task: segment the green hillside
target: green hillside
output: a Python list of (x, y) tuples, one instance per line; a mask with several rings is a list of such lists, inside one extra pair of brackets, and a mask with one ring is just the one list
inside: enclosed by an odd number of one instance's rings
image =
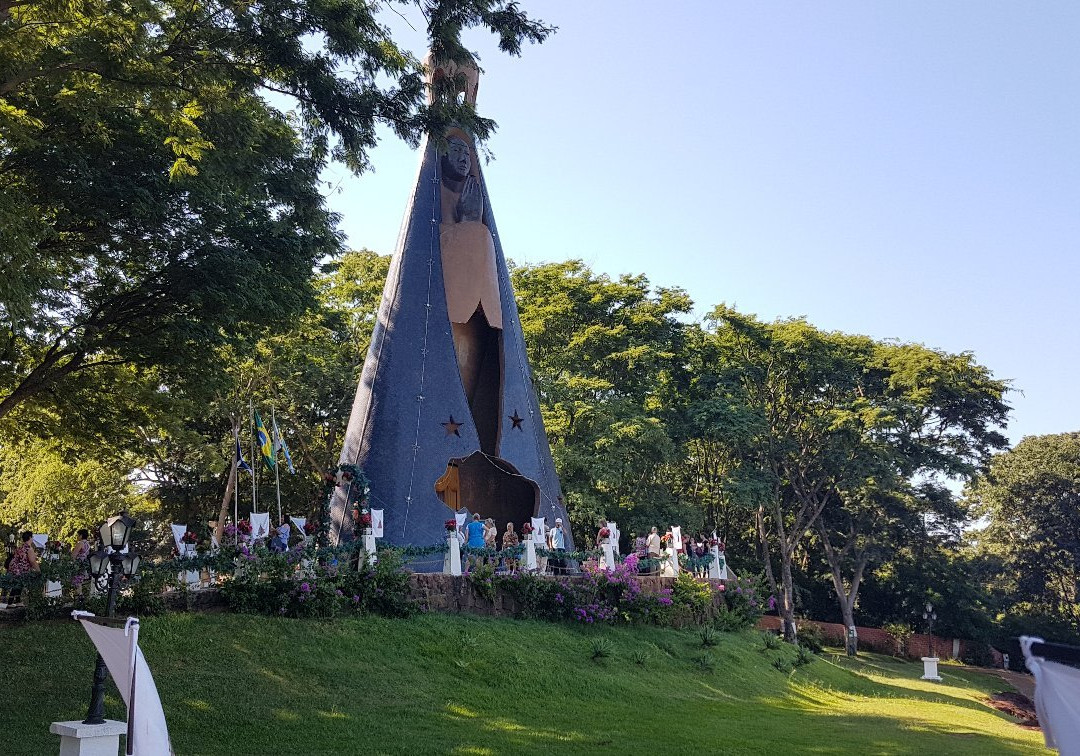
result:
[[(144, 620), (141, 641), (163, 699), (176, 754), (370, 754), (647, 753), (1043, 753), (1040, 733), (1023, 730), (978, 701), (1002, 685), (970, 671), (946, 666), (944, 684), (921, 683), (919, 666), (874, 656), (855, 662), (828, 655), (787, 673), (774, 667), (775, 659), (795, 660), (794, 648), (767, 650), (756, 633), (717, 634), (717, 646), (705, 650), (698, 632), (650, 628), (582, 628), (535, 622), (435, 615), (399, 620), (374, 617), (323, 622), (236, 615), (177, 614)], [(48, 754), (58, 750), (58, 739), (48, 733), (49, 721), (82, 717), (86, 707), (93, 660), (91, 645), (76, 622), (55, 622), (0, 629), (0, 732), (5, 733), (0, 751), (11, 754)], [(111, 691), (109, 717), (119, 717), (118, 696)]]

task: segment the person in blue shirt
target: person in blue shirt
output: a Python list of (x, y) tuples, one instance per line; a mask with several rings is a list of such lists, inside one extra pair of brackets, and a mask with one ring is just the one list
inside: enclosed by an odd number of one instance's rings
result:
[[(468, 523), (465, 528), (467, 541), (466, 539), (466, 548), (484, 549), (486, 545), (485, 542), (485, 533), (486, 527), (485, 523), (481, 521), (479, 513), (474, 513), (472, 522)], [(469, 561), (471, 565), (477, 565), (481, 563), (481, 558), (475, 555), (469, 554)]]
[(288, 535), (290, 529), (288, 525), (288, 514), (281, 518), (281, 524), (274, 532), (273, 538), (270, 542), (270, 551), (282, 553), (288, 551)]
[(480, 519), (480, 514), (473, 514), (473, 521), (466, 526), (466, 533), (467, 539), (466, 546), (470, 548), (485, 548), (485, 525)]

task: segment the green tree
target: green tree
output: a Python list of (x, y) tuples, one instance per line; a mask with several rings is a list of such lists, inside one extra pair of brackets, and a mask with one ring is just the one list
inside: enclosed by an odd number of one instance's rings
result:
[(975, 482), (967, 493), (974, 513), (988, 519), (988, 526), (977, 534), (979, 549), (999, 567), (987, 575), (1002, 599), (1008, 614), (1070, 627), (1074, 635), (1080, 635), (1080, 432), (1026, 437), (1014, 449), (995, 455), (987, 473)]
[(84, 527), (94, 532), (103, 520), (124, 508), (140, 515), (153, 514), (153, 505), (128, 479), (129, 468), (122, 461), (93, 459), (73, 460), (70, 450), (53, 442), (39, 441), (0, 448), (0, 521), (36, 532), (46, 532), (52, 539), (72, 541), (77, 530)]
[(668, 432), (663, 387), (681, 367), (679, 359), (685, 328), (677, 316), (689, 311), (692, 303), (681, 289), (652, 289), (645, 276), (622, 276), (615, 280), (593, 273), (582, 261), (513, 267), (512, 278), (536, 388), (552, 450), (574, 523), (581, 535), (589, 534), (598, 519), (619, 517), (623, 532), (645, 532), (648, 526), (664, 521), (681, 521), (662, 472), (678, 448)]
[[(427, 103), (420, 64), (396, 44), (377, 16), (399, 4), (349, 0), (331, 5), (292, 0), (246, 5), (145, 0), (126, 5), (93, 0), (84, 3), (0, 1), (0, 261), (8, 274), (0, 284), (0, 419), (26, 403), (71, 391), (77, 374), (119, 364), (158, 369), (169, 387), (199, 378), (188, 366), (246, 329), (287, 322), (312, 302), (308, 279), (313, 262), (338, 253), (340, 240), (319, 191), (319, 173), (332, 155), (358, 171), (366, 167), (377, 124), (387, 124), (409, 142), (458, 122), (483, 139), (494, 125), (449, 94), (450, 81)], [(552, 29), (527, 17), (516, 3), (499, 0), (439, 0), (421, 5), (435, 59), (463, 61), (471, 57), (458, 38), (463, 29), (479, 26), (498, 34), (501, 49), (516, 55), (525, 41), (542, 41)], [(285, 94), (296, 105), (296, 114), (283, 115), (261, 96), (269, 91)]]

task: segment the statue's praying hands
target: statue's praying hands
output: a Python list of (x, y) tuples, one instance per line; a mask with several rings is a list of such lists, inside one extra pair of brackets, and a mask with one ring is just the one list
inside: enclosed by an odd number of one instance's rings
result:
[(482, 222), (484, 203), (481, 187), (478, 180), (470, 174), (464, 181), (457, 205), (457, 222)]

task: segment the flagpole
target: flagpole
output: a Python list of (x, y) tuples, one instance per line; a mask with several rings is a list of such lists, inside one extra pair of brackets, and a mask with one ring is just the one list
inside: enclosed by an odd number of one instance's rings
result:
[(278, 456), (278, 447), (279, 441), (278, 436), (279, 432), (276, 425), (276, 418), (274, 405), (271, 406), (272, 417), (272, 432), (274, 437), (271, 444), (274, 462), (275, 480), (279, 526), (282, 522), (282, 514), (280, 490)]
[(239, 533), (238, 526), (238, 500), (239, 478), (239, 455), (241, 448), (239, 438), (239, 427), (234, 425), (234, 437), (235, 449), (233, 454), (234, 480), (234, 546), (238, 545), (238, 537)]
[(251, 447), (252, 471), (251, 471), (253, 495), (253, 503), (252, 512), (257, 514), (257, 491), (256, 474), (258, 466), (255, 462), (256, 456), (254, 420), (254, 415), (253, 400), (249, 400), (250, 425), (252, 434), (251, 443)]

